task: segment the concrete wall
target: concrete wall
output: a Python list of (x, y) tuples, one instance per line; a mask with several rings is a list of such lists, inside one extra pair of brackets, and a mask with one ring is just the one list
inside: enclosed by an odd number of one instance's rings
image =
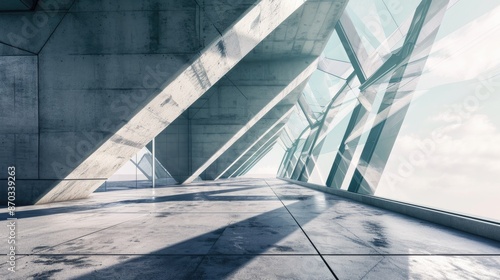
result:
[[(164, 164), (176, 169), (180, 164), (188, 169), (171, 174), (180, 182), (189, 182), (199, 175), (203, 179), (216, 179), (228, 167), (280, 117), (267, 118), (263, 116), (282, 99), (276, 101), (276, 97), (283, 93), (290, 94), (291, 90), (286, 86), (296, 82), (305, 69), (299, 61), (307, 57), (315, 58), (320, 54), (329, 38), (340, 15), (348, 1), (317, 1), (313, 0), (306, 3), (298, 9), (256, 47), (232, 70), (189, 108), (189, 140), (189, 158), (183, 158), (189, 162), (178, 162), (177, 152), (171, 149), (175, 155), (166, 157)], [(173, 133), (174, 129), (167, 128), (164, 133)], [(183, 144), (173, 144), (174, 148)], [(291, 104), (295, 103), (295, 98)]]
[[(242, 70), (235, 70), (233, 79), (242, 81), (236, 84), (218, 81), (270, 34), (270, 40), (251, 54), (262, 61), (272, 58), (285, 47), (277, 34), (292, 31), (289, 41), (293, 42), (295, 34), (302, 34), (297, 26), (301, 21), (288, 21), (282, 29), (276, 30), (291, 15), (300, 17), (306, 10), (312, 12), (304, 17), (306, 23), (318, 27), (313, 29), (318, 39), (312, 41), (311, 46), (296, 49), (297, 55), (318, 55), (337, 19), (334, 15), (340, 12), (345, 1), (333, 0), (325, 2), (310, 0), (311, 5), (304, 5), (304, 1), (243, 0), (239, 1), (219, 0), (206, 1), (182, 0), (115, 1), (107, 0), (41, 0), (35, 10), (30, 12), (0, 13), (0, 49), (3, 55), (16, 55), (19, 61), (12, 62), (2, 57), (2, 82), (10, 85), (14, 79), (15, 87), (3, 86), (14, 97), (28, 95), (26, 108), (34, 108), (20, 118), (3, 112), (6, 120), (1, 129), (3, 162), (18, 164), (18, 173), (26, 179), (18, 183), (19, 199), (17, 204), (45, 203), (86, 197), (142, 147), (178, 117), (213, 85), (218, 94), (208, 98), (211, 119), (205, 119), (202, 114), (188, 122), (190, 131), (188, 153), (199, 155), (182, 168), (199, 173), (217, 157), (206, 158), (216, 150), (217, 155), (224, 152), (212, 143), (219, 142), (219, 137), (236, 141), (235, 129), (252, 125), (270, 109), (260, 110), (269, 104), (269, 97), (276, 96), (283, 84), (251, 86), (263, 74), (294, 71), (294, 67), (282, 66), (280, 70), (269, 70), (265, 67), (239, 66)], [(176, 140), (163, 140), (179, 142), (177, 158), (182, 159), (180, 152), (186, 145), (181, 132)], [(8, 66), (13, 64), (22, 79), (6, 72)], [(7, 92), (2, 98), (11, 106), (24, 101), (10, 100)], [(5, 195), (0, 192), (0, 202), (5, 202)], [(207, 125), (212, 125), (213, 135), (207, 129)], [(280, 77), (276, 76), (268, 81), (279, 81)], [(321, 15), (315, 22), (312, 14)], [(242, 95), (234, 94), (236, 88)]]
[[(299, 0), (287, 1), (255, 0), (235, 1), (221, 0), (205, 1), (183, 0), (114, 1), (108, 0), (41, 0), (34, 12), (0, 13), (0, 51), (10, 54), (34, 56), (26, 61), (14, 63), (17, 72), (23, 72), (30, 68), (36, 72), (19, 74), (38, 83), (21, 80), (3, 73), (1, 80), (8, 84), (16, 80), (15, 96), (22, 95), (20, 88), (37, 88), (27, 91), (37, 97), (31, 105), (37, 108), (35, 121), (18, 119), (5, 113), (7, 125), (2, 125), (2, 138), (5, 143), (0, 153), (6, 158), (2, 162), (20, 162), (25, 158), (37, 166), (28, 170), (20, 163), (20, 173), (30, 173), (26, 180), (18, 184), (19, 197), (18, 204), (41, 203), (86, 197), (134, 154), (174, 120), (208, 89), (304, 2)], [(28, 136), (32, 131), (11, 129), (12, 125), (21, 128), (20, 124), (37, 123), (33, 137)], [(13, 63), (2, 58), (2, 66), (7, 67)], [(20, 101), (4, 100), (12, 106)], [(0, 202), (5, 202), (5, 195), (1, 194)], [(4, 87), (12, 95), (12, 88)]]
[(191, 171), (191, 163), (190, 158), (191, 152), (190, 145), (189, 124), (190, 120), (183, 114), (172, 123), (161, 133), (156, 138), (156, 158), (168, 171), (177, 182), (181, 182), (189, 176)]
[[(208, 5), (183, 0), (115, 1), (74, 1), (58, 0), (41, 0), (35, 12), (0, 13), (0, 49), (1, 113), (0, 139), (2, 146), (0, 153), (2, 157), (0, 179), (7, 178), (6, 166), (12, 164), (16, 166), (18, 183), (18, 203), (27, 204), (32, 203), (53, 185), (66, 178), (69, 173), (140, 110), (146, 102), (162, 89), (162, 85), (178, 73), (204, 47), (220, 35), (217, 30), (224, 31), (255, 1), (244, 1), (227, 7), (225, 16), (214, 10), (215, 6), (225, 4), (214, 0)], [(97, 172), (87, 172), (76, 178), (83, 181), (79, 188), (85, 190), (84, 185), (98, 185), (119, 167), (119, 163), (101, 167)], [(5, 202), (5, 195), (1, 193), (0, 201)], [(142, 145), (135, 145), (133, 149), (139, 149)]]
[[(162, 163), (178, 182), (183, 182), (197, 170), (202, 179), (214, 179), (218, 170), (211, 161), (212, 168), (208, 171), (200, 167), (205, 164), (217, 153), (224, 154), (224, 145), (233, 139), (238, 132), (245, 127), (252, 118), (264, 119), (249, 127), (249, 131), (243, 134), (250, 139), (257, 139), (263, 132), (286, 112), (296, 101), (301, 90), (291, 91), (280, 97), (284, 101), (272, 114), (260, 113), (271, 101), (288, 90), (288, 85), (299, 77), (304, 80), (310, 75), (300, 76), (308, 69), (314, 69), (315, 57), (304, 57), (283, 60), (248, 61), (245, 59), (241, 62), (191, 106), (188, 111), (187, 120), (177, 121), (169, 126), (159, 135), (159, 139), (170, 138), (167, 142), (171, 145), (157, 145), (157, 153)], [(182, 135), (187, 131), (189, 136)], [(288, 95), (293, 97), (287, 99)]]
[[(226, 75), (232, 84), (227, 84), (227, 80), (222, 79), (217, 87), (218, 91), (209, 98), (204, 107), (209, 114), (204, 115), (199, 113), (191, 119), (192, 166), (194, 171), (209, 161), (214, 154), (226, 152), (220, 149), (235, 136), (254, 117), (262, 118), (268, 112), (261, 113), (264, 108), (277, 97), (283, 99), (291, 93), (287, 87), (310, 67), (314, 60), (313, 57), (274, 61), (272, 60), (255, 62), (241, 63)], [(200, 175), (204, 179), (210, 179), (203, 169)], [(282, 93), (286, 94), (280, 97)]]
[(24, 182), (38, 179), (39, 173), (38, 154), (39, 130), (38, 107), (37, 56), (26, 56), (8, 55), (16, 52), (13, 50), (4, 50), (0, 58), (0, 99), (0, 171), (0, 182), (2, 186), (0, 193), (2, 201), (7, 199), (7, 180), (8, 175), (7, 171), (9, 166), (16, 166), (16, 179), (18, 183), (17, 192), (31, 196), (33, 189), (25, 187)]
[(205, 178), (213, 180), (218, 178), (221, 175), (243, 154), (252, 147), (252, 145), (262, 138), (264, 138), (266, 134), (274, 128), (285, 123), (287, 120), (294, 105), (290, 101), (297, 99), (297, 94), (292, 94), (286, 99), (281, 102), (260, 120), (242, 137), (237, 141), (214, 162), (205, 170), (204, 174)]
[(237, 171), (242, 171), (250, 162), (257, 154), (263, 150), (263, 147), (270, 143), (274, 137), (279, 136), (280, 131), (284, 127), (285, 123), (280, 123), (267, 132), (267, 133), (264, 137), (260, 139), (249, 148), (251, 149), (246, 150), (244, 154), (240, 155), (235, 162), (224, 171), (220, 177), (221, 178), (225, 178), (234, 177)]

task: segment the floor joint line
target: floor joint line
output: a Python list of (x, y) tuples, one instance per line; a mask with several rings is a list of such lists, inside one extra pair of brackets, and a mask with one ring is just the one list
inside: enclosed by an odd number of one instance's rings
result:
[(267, 180), (263, 179), (266, 184), (273, 192), (280, 201), (281, 202), (283, 206), (287, 211), (298, 226), (309, 241), (317, 253), (324, 263), (328, 269), (332, 274), (336, 280), (340, 280), (339, 279), (334, 272), (323, 256), (319, 251), (315, 245), (302, 227), (281, 199), (276, 193), (272, 187), (268, 184)]

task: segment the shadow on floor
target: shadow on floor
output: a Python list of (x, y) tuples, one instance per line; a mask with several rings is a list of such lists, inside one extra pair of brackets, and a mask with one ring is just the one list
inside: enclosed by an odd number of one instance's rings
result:
[[(303, 233), (290, 214), (284, 208), (279, 208), (203, 234), (171, 246), (166, 247), (148, 254), (132, 258), (118, 264), (103, 269), (99, 269), (75, 279), (93, 279), (105, 276), (111, 276), (115, 278), (125, 277), (129, 279), (225, 279), (231, 276), (241, 268), (247, 265), (257, 257), (267, 253), (273, 256), (302, 255), (302, 261), (290, 263), (288, 269), (284, 269), (281, 276), (277, 270), (275, 277), (286, 279), (299, 279), (296, 275), (301, 275), (301, 279), (335, 279), (324, 262), (322, 262), (314, 248)], [(259, 277), (250, 279), (263, 279), (270, 276), (265, 272), (252, 271)], [(297, 239), (293, 242), (281, 242), (295, 234)], [(234, 199), (242, 199), (246, 201), (245, 197), (230, 197)], [(59, 258), (58, 262), (64, 262), (69, 260)], [(53, 256), (44, 255), (48, 260)], [(315, 219), (312, 214), (309, 219)], [(332, 204), (336, 202), (332, 200)]]
[[(65, 214), (69, 213), (93, 210), (97, 209), (102, 210), (108, 208), (124, 205), (151, 203), (157, 203), (173, 201), (216, 201), (239, 200), (237, 201), (246, 200), (261, 200), (278, 199), (267, 196), (220, 196), (217, 194), (229, 193), (237, 191), (242, 191), (256, 188), (255, 186), (249, 187), (230, 188), (223, 190), (197, 192), (195, 193), (188, 193), (175, 195), (159, 196), (147, 198), (120, 200), (122, 201), (115, 201), (107, 203), (102, 203), (83, 205), (77, 205), (31, 210), (23, 210), (20, 207), (16, 212), (16, 217), (19, 219), (36, 217), (57, 214)], [(8, 218), (8, 213), (3, 213), (0, 217), (4, 220)]]

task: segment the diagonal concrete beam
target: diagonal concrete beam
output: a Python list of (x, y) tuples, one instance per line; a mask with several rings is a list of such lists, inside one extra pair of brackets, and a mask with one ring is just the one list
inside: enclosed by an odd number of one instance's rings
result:
[[(315, 58), (307, 57), (259, 61), (248, 61), (248, 56), (234, 68), (222, 79), (193, 104), (188, 110), (178, 118), (156, 137), (156, 149), (158, 158), (177, 181), (182, 182), (192, 175), (193, 171), (201, 166), (257, 114), (310, 64)], [(240, 148), (242, 143), (249, 142), (248, 146), (270, 126), (294, 105), (300, 92), (296, 90), (288, 96), (264, 116), (219, 158), (206, 169), (200, 176), (204, 180), (214, 180), (220, 164), (225, 167), (228, 163), (223, 157), (231, 154), (234, 158), (246, 147)], [(219, 160), (223, 159), (224, 163)]]
[[(140, 149), (172, 122), (195, 101), (231, 69), (257, 45), (295, 11), (303, 5), (306, 0), (289, 0), (285, 1), (271, 0), (262, 0), (253, 6), (235, 23), (211, 44), (206, 47), (189, 65), (181, 70), (170, 80), (164, 83), (160, 92), (142, 107), (135, 115), (74, 169), (60, 182), (55, 187), (50, 187), (36, 199), (36, 204), (75, 199), (86, 197), (99, 187), (100, 183), (96, 181), (85, 183), (77, 179), (84, 178), (88, 173), (102, 174), (102, 179), (110, 176)], [(249, 123), (251, 125), (259, 119), (257, 118)], [(189, 181), (193, 180), (197, 176), (192, 176)]]
[(249, 151), (263, 139), (274, 129), (280, 124), (284, 123), (288, 119), (290, 115), (295, 109), (295, 107), (291, 107), (286, 113), (282, 115), (282, 117), (277, 120), (276, 121), (273, 125), (266, 130), (247, 148), (241, 152), (240, 151), (240, 155), (235, 158), (230, 164), (215, 177), (215, 180), (217, 180), (231, 168)]
[(183, 183), (189, 183), (193, 181), (221, 155), (227, 150), (266, 114), (291, 93), (295, 90), (301, 91), (314, 71), (317, 69), (317, 65), (318, 59), (315, 59), (294, 79), (278, 94), (266, 105), (257, 113), (237, 132), (203, 164), (193, 172), (191, 176), (186, 179)]
[(276, 106), (261, 119), (226, 151), (203, 172), (200, 176), (203, 180), (213, 180), (227, 167), (244, 151), (255, 142), (255, 140), (259, 138), (269, 129), (277, 125), (276, 121), (283, 118), (284, 115), (294, 106), (293, 101), (297, 100), (298, 91), (295, 91), (295, 94), (292, 94)]
[(244, 176), (245, 175), (263, 158), (271, 151), (276, 143), (276, 140), (274, 140), (271, 145), (269, 145), (266, 149), (261, 151), (257, 157), (243, 170), (239, 173), (236, 177)]
[(265, 139), (261, 144), (256, 147), (257, 149), (248, 154), (248, 158), (240, 164), (237, 167), (228, 177), (236, 177), (241, 175), (248, 169), (250, 165), (259, 160), (263, 152), (270, 150), (280, 136), (284, 126), (283, 126), (275, 132), (271, 137)]
[(256, 153), (261, 150), (262, 147), (271, 141), (277, 136), (281, 136), (282, 132), (286, 126), (286, 122), (281, 123), (270, 131), (248, 151), (242, 155), (238, 161), (221, 176), (221, 178), (228, 178), (238, 172), (235, 171), (239, 171), (244, 164), (245, 166), (247, 162), (253, 158)]
[[(278, 94), (310, 63), (311, 59), (319, 56), (344, 8), (345, 1), (341, 0), (323, 1), (311, 0), (301, 7), (276, 29), (233, 69), (190, 107), (182, 120), (177, 119), (157, 136), (157, 155), (178, 182), (183, 182), (204, 164), (253, 117)], [(244, 150), (287, 110), (283, 108), (280, 113), (273, 109), (260, 120), (202, 172), (199, 177), (205, 180), (213, 180)], [(285, 104), (294, 105), (297, 98), (292, 94), (286, 98), (294, 101), (278, 104), (276, 108)]]
[(271, 131), (262, 139), (251, 149), (246, 153), (228, 170), (220, 178), (225, 178), (234, 177), (242, 168), (242, 166), (247, 165), (248, 161), (252, 160), (255, 156), (261, 149), (264, 145), (268, 143), (277, 136), (281, 136), (283, 131), (286, 127), (286, 123), (282, 123), (284, 124), (280, 124)]

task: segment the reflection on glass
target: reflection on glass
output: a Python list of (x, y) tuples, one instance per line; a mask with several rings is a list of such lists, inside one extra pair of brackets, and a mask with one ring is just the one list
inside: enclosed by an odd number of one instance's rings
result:
[(351, 98), (350, 102), (345, 102), (352, 106), (344, 106), (344, 108), (334, 116), (331, 122), (328, 126), (328, 130), (321, 139), (318, 139), (318, 143), (314, 149), (310, 162), (309, 171), (313, 167), (312, 173), (307, 174), (308, 182), (322, 185), (326, 185), (326, 180), (330, 171), (334, 159), (340, 145), (354, 108), (355, 103)]
[[(153, 159), (152, 154), (148, 148), (144, 147), (109, 178), (96, 192), (137, 188), (148, 188), (152, 187), (152, 165)], [(162, 186), (175, 184), (177, 183), (159, 161), (155, 160), (156, 164), (155, 173), (156, 182), (157, 186)]]
[[(500, 142), (500, 94), (500, 53), (497, 48), (500, 35), (500, 1), (486, 0), (479, 5), (473, 0), (449, 1), (432, 1), (350, 0), (336, 31), (328, 43), (318, 67), (304, 91), (303, 98), (316, 117), (304, 126), (289, 121), (286, 128), (301, 127), (301, 134), (290, 138), (290, 146), (283, 160), (280, 176), (358, 193), (374, 195), (500, 222), (500, 213), (497, 206), (500, 190), (495, 175), (500, 174), (500, 149), (496, 148)], [(353, 70), (358, 79), (344, 74)]]
[(310, 130), (308, 127), (301, 136), (296, 142), (293, 148), (293, 152), (292, 152), (290, 160), (285, 172), (285, 177), (287, 178), (291, 178), (293, 172), (301, 154), (303, 148), (306, 141), (305, 136), (307, 136)]
[(310, 155), (311, 148), (316, 138), (319, 126), (314, 126), (316, 127), (311, 128), (308, 136), (305, 142), (301, 152), (298, 159), (297, 163), (291, 177), (291, 179), (298, 179), (298, 178), (302, 172), (305, 162)]
[(326, 58), (347, 62), (349, 62), (349, 59), (337, 33), (335, 32), (334, 32), (328, 42), (323, 53), (323, 54)]
[[(497, 149), (500, 138), (500, 119), (498, 113), (498, 107), (500, 103), (500, 56), (495, 46), (496, 38), (500, 38), (500, 27), (498, 17), (500, 10), (499, 5), (488, 12), (472, 10), (479, 16), (473, 20), (469, 17), (457, 18), (456, 14), (463, 12), (471, 3), (463, 0), (451, 8), (452, 13), (446, 15), (442, 24), (449, 27), (437, 34), (441, 39), (435, 46), (416, 90), (423, 92), (411, 104), (400, 131), (375, 194), (380, 196), (490, 219), (500, 221), (497, 203), (500, 191), (496, 177), (500, 170), (500, 150)], [(449, 30), (453, 23), (455, 30)], [(489, 54), (483, 57), (477, 53)]]

